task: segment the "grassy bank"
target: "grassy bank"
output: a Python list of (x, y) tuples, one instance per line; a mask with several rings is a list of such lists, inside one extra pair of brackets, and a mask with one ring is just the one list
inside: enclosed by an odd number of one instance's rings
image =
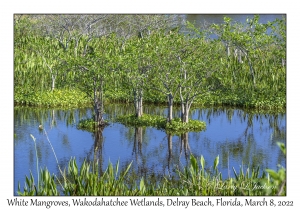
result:
[(88, 106), (90, 105), (90, 101), (86, 96), (86, 94), (74, 89), (58, 89), (51, 91), (35, 91), (28, 89), (16, 88), (14, 94), (14, 103), (17, 105), (23, 105), (41, 107), (61, 108), (62, 107), (75, 108), (83, 106)]
[[(204, 94), (196, 98), (193, 106), (232, 106), (245, 108), (262, 109), (268, 110), (285, 109), (286, 107), (286, 97), (285, 92), (273, 94), (270, 92), (263, 93), (259, 91), (247, 94), (247, 93), (241, 90), (235, 93), (229, 92), (222, 92), (218, 91), (211, 93)], [(74, 108), (82, 106), (90, 106), (91, 102), (89, 98), (87, 98), (85, 93), (75, 89), (57, 89), (53, 91), (33, 91), (17, 88), (14, 93), (14, 103), (17, 105), (23, 105), (43, 107), (70, 107)], [(114, 95), (113, 91), (108, 91), (105, 95), (106, 103), (131, 103), (131, 95), (123, 91), (117, 91)], [(157, 94), (153, 95), (146, 92), (144, 102), (148, 104), (166, 104), (164, 95)], [(179, 101), (175, 101), (174, 104), (179, 104)]]

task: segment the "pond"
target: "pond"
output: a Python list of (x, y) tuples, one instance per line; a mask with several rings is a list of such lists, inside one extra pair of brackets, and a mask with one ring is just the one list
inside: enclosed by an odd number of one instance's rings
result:
[[(64, 169), (71, 157), (75, 157), (79, 165), (85, 160), (99, 160), (99, 171), (105, 170), (109, 162), (115, 164), (120, 160), (120, 169), (132, 162), (132, 173), (138, 177), (152, 176), (161, 177), (165, 175), (174, 175), (177, 168), (188, 165), (190, 153), (199, 158), (202, 154), (208, 168), (213, 165), (214, 160), (219, 154), (220, 162), (218, 168), (224, 178), (234, 177), (233, 166), (238, 172), (241, 166), (245, 169), (260, 166), (261, 171), (267, 168), (277, 170), (278, 164), (286, 167), (286, 160), (277, 146), (277, 142), (286, 142), (286, 113), (269, 114), (263, 113), (256, 113), (252, 111), (226, 107), (218, 108), (196, 108), (191, 111), (190, 119), (198, 119), (206, 122), (206, 130), (199, 132), (191, 132), (177, 136), (171, 136), (162, 131), (151, 127), (143, 128), (127, 127), (121, 124), (112, 122), (114, 118), (119, 115), (133, 113), (133, 106), (121, 104), (107, 104), (105, 118), (111, 122), (109, 126), (105, 127), (100, 137), (89, 132), (77, 129), (76, 125), (79, 120), (91, 117), (92, 113), (91, 108), (68, 110), (46, 109), (19, 107), (14, 107), (14, 192), (16, 193), (19, 181), (22, 189), (25, 182), (25, 175), (29, 175), (31, 170), (36, 180), (36, 155), (34, 143), (30, 135), (34, 136), (36, 140), (39, 167), (47, 167), (51, 174), (59, 174), (58, 165)], [(143, 112), (147, 113), (166, 116), (168, 110), (163, 106), (154, 106), (146, 105)], [(179, 115), (180, 111), (175, 109), (175, 115)], [(39, 129), (39, 125), (43, 125), (44, 130)]]

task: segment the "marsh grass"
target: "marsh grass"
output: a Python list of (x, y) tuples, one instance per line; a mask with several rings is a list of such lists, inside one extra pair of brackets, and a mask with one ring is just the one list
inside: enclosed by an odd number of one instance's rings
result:
[(14, 98), (14, 102), (18, 105), (38, 106), (41, 107), (66, 107), (70, 108), (77, 107), (86, 106), (90, 105), (90, 100), (86, 98), (86, 95), (78, 90), (72, 89), (56, 89), (53, 91), (35, 91), (30, 89), (22, 88), (15, 88)]

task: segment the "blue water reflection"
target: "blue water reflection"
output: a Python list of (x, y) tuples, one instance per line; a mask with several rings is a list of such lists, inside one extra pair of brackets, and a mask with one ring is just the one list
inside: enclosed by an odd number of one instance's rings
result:
[[(91, 117), (91, 109), (61, 110), (52, 110), (16, 107), (14, 111), (14, 189), (16, 193), (19, 181), (22, 189), (25, 182), (25, 175), (32, 173), (36, 178), (36, 161), (34, 143), (30, 135), (31, 134), (36, 138), (39, 163), (39, 167), (47, 167), (50, 173), (58, 174), (58, 163), (62, 169), (66, 167), (68, 162), (74, 156), (80, 165), (84, 159), (91, 160), (98, 160), (103, 171), (111, 161), (115, 165), (119, 159), (121, 168), (133, 161), (132, 167), (138, 176), (163, 175), (173, 175), (176, 168), (185, 166), (188, 162), (190, 153), (197, 157), (204, 156), (207, 166), (212, 166), (215, 157), (219, 155), (220, 159), (219, 169), (225, 178), (233, 175), (232, 167), (238, 170), (241, 165), (252, 167), (260, 166), (262, 170), (266, 168), (277, 169), (278, 164), (285, 166), (285, 158), (278, 148), (276, 142), (286, 142), (286, 114), (257, 114), (250, 111), (228, 108), (218, 108), (196, 109), (192, 111), (190, 118), (206, 121), (207, 129), (201, 132), (192, 132), (177, 136), (171, 136), (162, 131), (151, 127), (143, 128), (126, 127), (118, 123), (112, 123), (97, 137), (89, 132), (76, 129), (76, 125), (80, 119)], [(110, 120), (118, 114), (132, 113), (132, 107), (114, 104), (107, 106), (106, 118)], [(166, 115), (166, 108), (146, 106), (145, 113)], [(44, 127), (45, 131), (38, 128), (41, 123)], [(56, 160), (53, 150), (57, 156)]]

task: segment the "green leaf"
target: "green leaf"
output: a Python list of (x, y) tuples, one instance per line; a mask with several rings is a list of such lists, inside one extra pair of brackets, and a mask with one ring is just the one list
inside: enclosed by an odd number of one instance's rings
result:
[(273, 170), (269, 169), (266, 169), (266, 170), (274, 180), (280, 180), (280, 178), (278, 174), (278, 173)]
[(219, 155), (215, 158), (214, 163), (214, 170), (216, 170), (219, 163)]
[(145, 188), (144, 178), (142, 178), (140, 182), (140, 188), (141, 194), (144, 194), (146, 189)]
[(280, 148), (284, 155), (286, 155), (286, 149), (285, 144), (281, 143), (282, 142), (277, 142), (277, 144)]
[(201, 154), (200, 163), (203, 170), (205, 166), (205, 160), (203, 156)]
[(192, 154), (190, 157), (191, 164), (195, 173), (197, 174), (198, 172), (198, 167), (197, 160)]

